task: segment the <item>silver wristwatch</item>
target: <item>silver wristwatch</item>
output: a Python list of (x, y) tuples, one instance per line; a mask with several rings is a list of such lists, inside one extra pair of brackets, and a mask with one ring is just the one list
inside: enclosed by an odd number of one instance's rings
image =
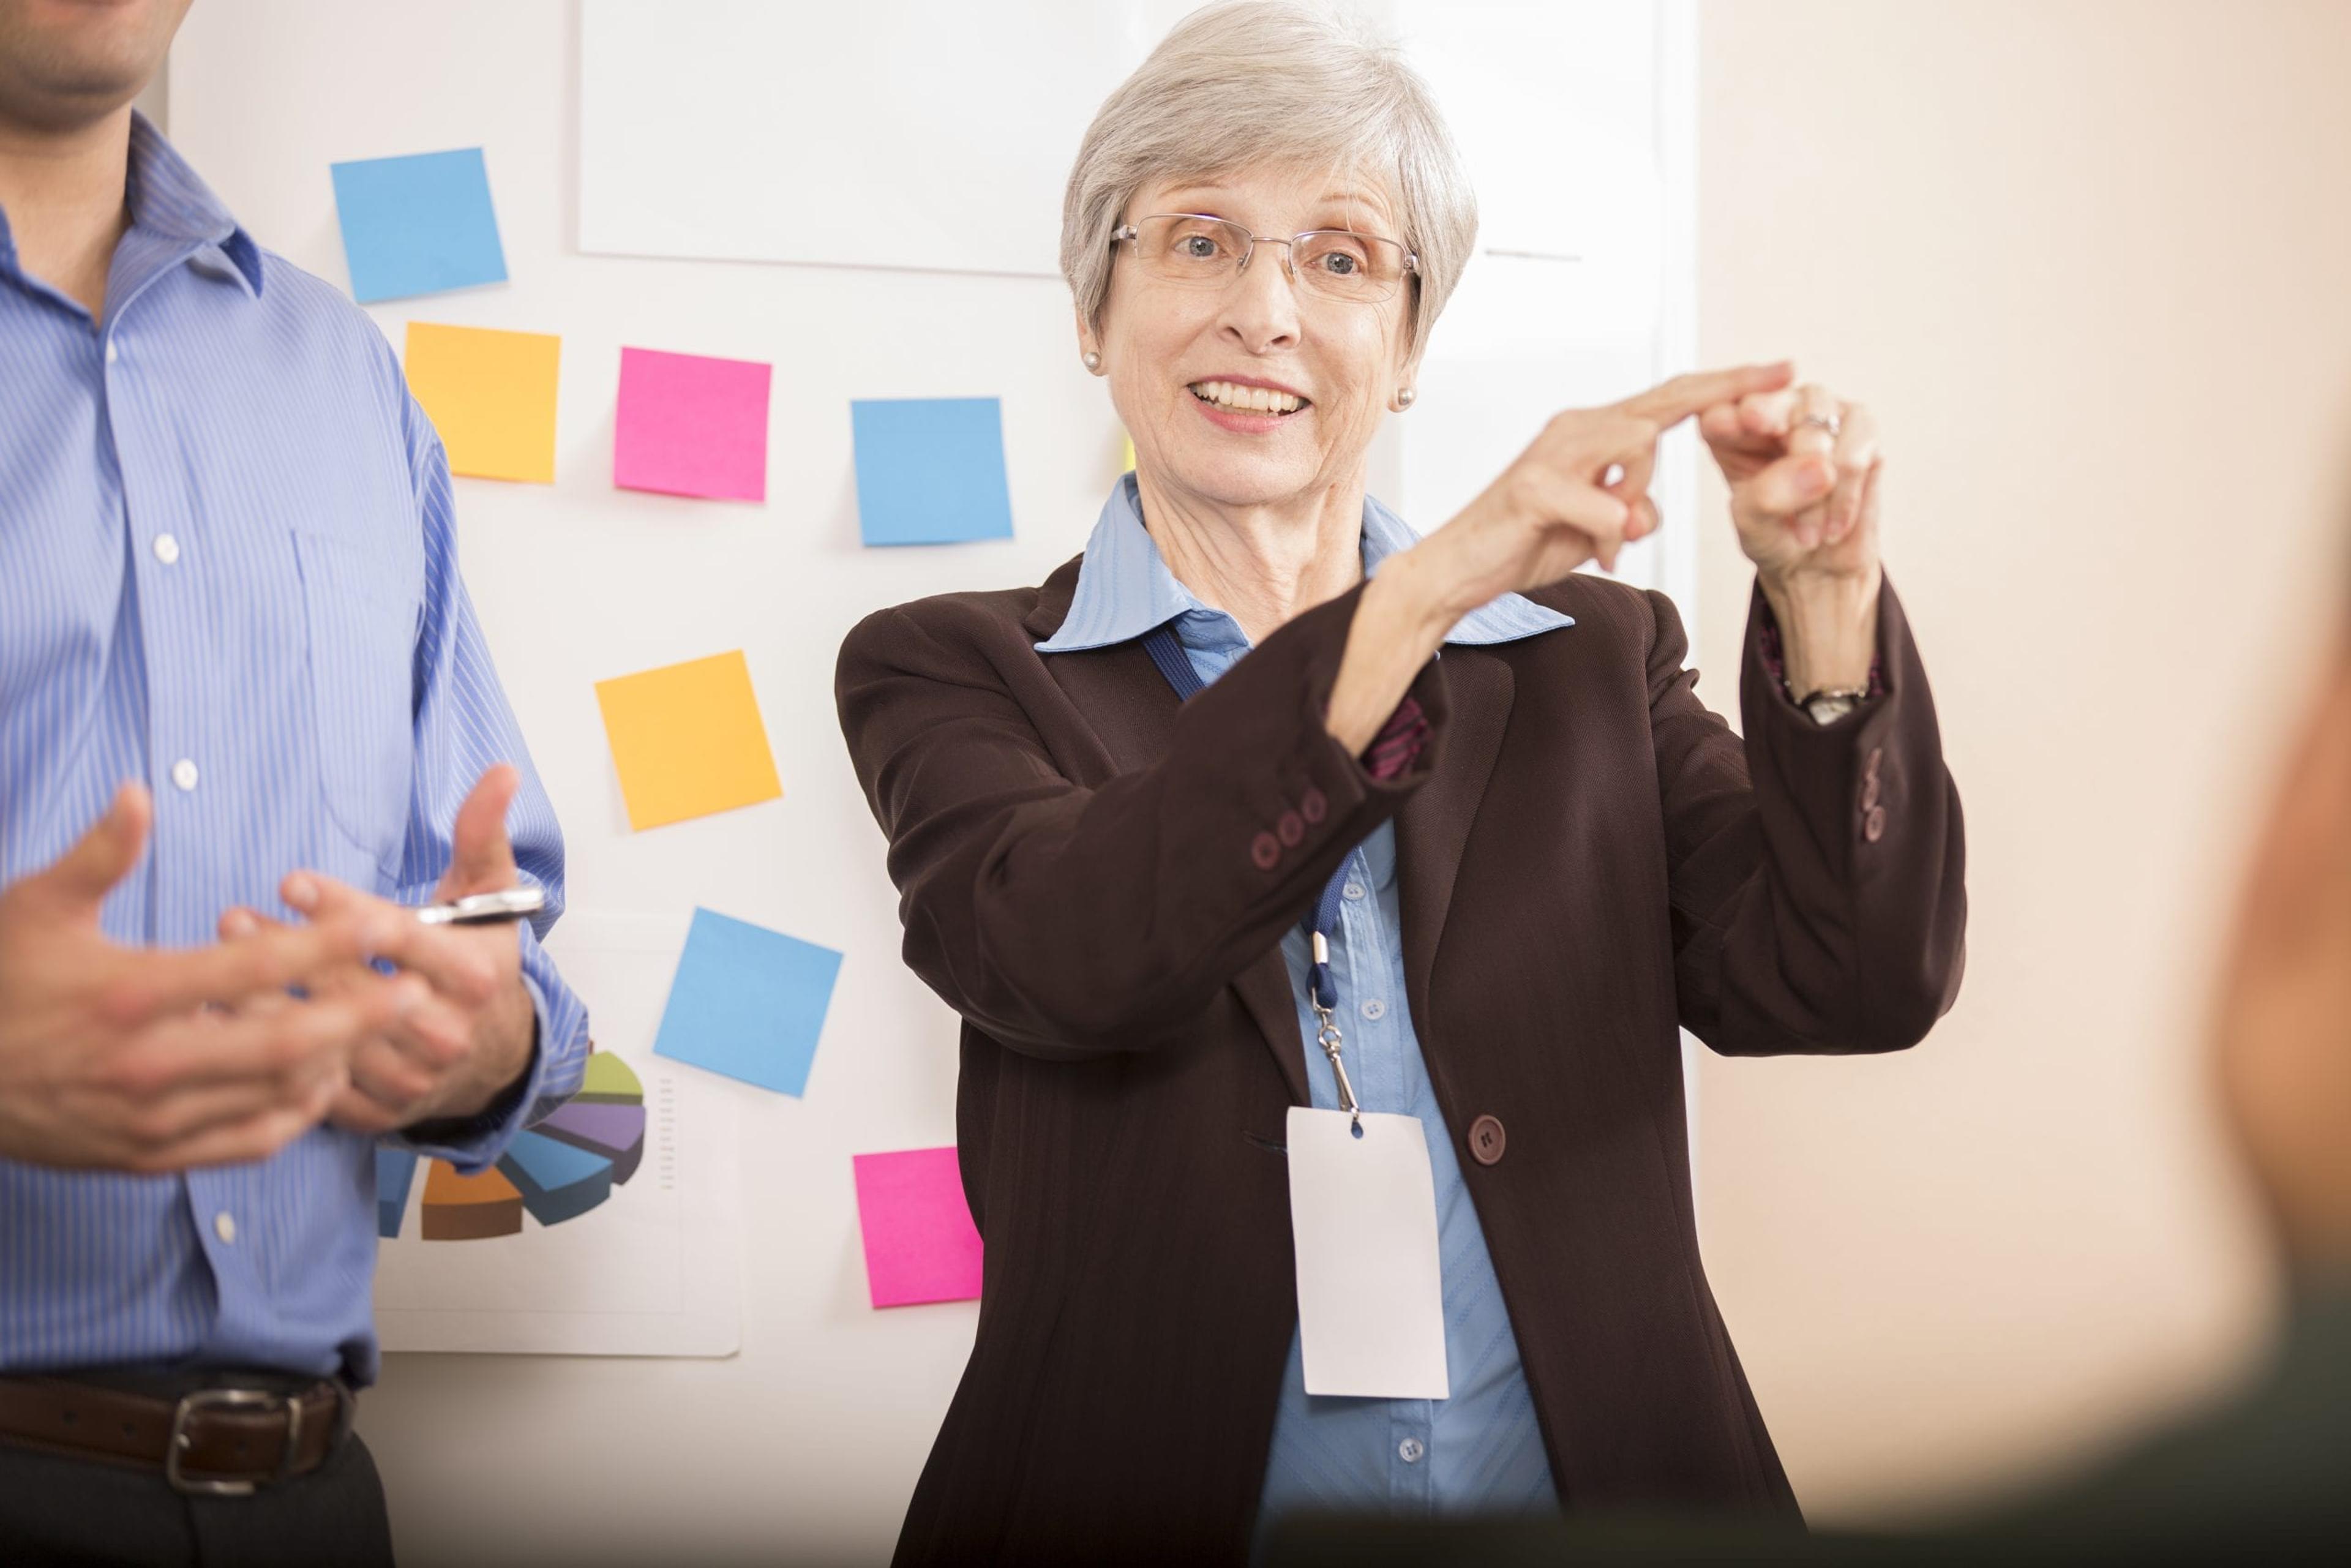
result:
[(1869, 695), (1866, 687), (1826, 688), (1813, 692), (1798, 700), (1798, 705), (1807, 712), (1817, 725), (1825, 727), (1853, 712)]

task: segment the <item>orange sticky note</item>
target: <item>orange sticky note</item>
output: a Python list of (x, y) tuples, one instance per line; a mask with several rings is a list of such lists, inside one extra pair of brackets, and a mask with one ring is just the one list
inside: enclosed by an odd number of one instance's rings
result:
[(742, 652), (737, 651), (601, 682), (596, 691), (632, 829), (639, 831), (778, 798), (783, 794)]
[(553, 483), (559, 336), (413, 322), (407, 328), (405, 370), (411, 389), (442, 436), (453, 474), (543, 484)]

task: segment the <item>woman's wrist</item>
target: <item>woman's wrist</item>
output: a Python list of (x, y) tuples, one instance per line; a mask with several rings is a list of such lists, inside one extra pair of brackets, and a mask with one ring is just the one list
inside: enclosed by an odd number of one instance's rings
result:
[(1858, 574), (1814, 572), (1759, 573), (1758, 584), (1779, 625), (1784, 682), (1791, 695), (1799, 699), (1818, 691), (1865, 689), (1876, 657), (1878, 599), (1884, 574), (1876, 565)]
[(1392, 556), (1361, 592), (1325, 716), (1325, 728), (1353, 753), (1360, 754), (1376, 737), (1454, 622), (1444, 612), (1441, 598), (1430, 592), (1426, 574), (1411, 559), (1416, 549)]

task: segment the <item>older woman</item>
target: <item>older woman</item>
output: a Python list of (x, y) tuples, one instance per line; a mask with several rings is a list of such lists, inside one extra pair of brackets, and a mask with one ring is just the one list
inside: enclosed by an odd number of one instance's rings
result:
[[(1678, 1027), (1728, 1053), (1888, 1051), (1920, 1039), (1957, 988), (1964, 914), (1959, 821), (1922, 668), (1878, 561), (1877, 455), (1867, 414), (1777, 366), (1686, 377), (1609, 408), (1560, 414), (1482, 497), (1424, 539), (1364, 492), (1365, 450), (1384, 415), (1410, 406), (1417, 358), (1472, 246), (1474, 206), (1435, 108), (1397, 57), (1295, 6), (1263, 3), (1196, 13), (1102, 107), (1070, 177), (1062, 238), (1082, 363), (1104, 378), (1137, 453), (1081, 555), (1034, 589), (928, 599), (870, 617), (841, 650), (841, 722), (901, 889), (908, 964), (964, 1018), (959, 1110), (962, 1174), (988, 1250), (977, 1345), (905, 1521), (900, 1561), (1238, 1561), (1258, 1522), (1298, 1508), (1442, 1511), (1686, 1507), (1793, 1515), (1793, 1501), (1700, 1270), (1687, 1171)], [(1670, 602), (1573, 570), (1657, 526), (1646, 490), (1660, 431), (1695, 414), (1730, 485), (1732, 521), (1759, 576), (1742, 685), (1744, 743), (1698, 703)]]

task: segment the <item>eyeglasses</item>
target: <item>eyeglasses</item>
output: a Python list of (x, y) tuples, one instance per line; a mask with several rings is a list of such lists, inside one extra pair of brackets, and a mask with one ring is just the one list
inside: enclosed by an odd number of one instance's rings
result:
[(1246, 268), (1258, 245), (1272, 244), (1285, 246), (1287, 273), (1293, 281), (1318, 297), (1355, 303), (1376, 303), (1394, 295), (1405, 277), (1417, 271), (1417, 256), (1395, 240), (1340, 229), (1311, 231), (1288, 238), (1253, 235), (1243, 224), (1203, 214), (1154, 214), (1118, 227), (1110, 237), (1114, 246), (1125, 243), (1139, 269), (1153, 279), (1180, 286), (1223, 287)]

